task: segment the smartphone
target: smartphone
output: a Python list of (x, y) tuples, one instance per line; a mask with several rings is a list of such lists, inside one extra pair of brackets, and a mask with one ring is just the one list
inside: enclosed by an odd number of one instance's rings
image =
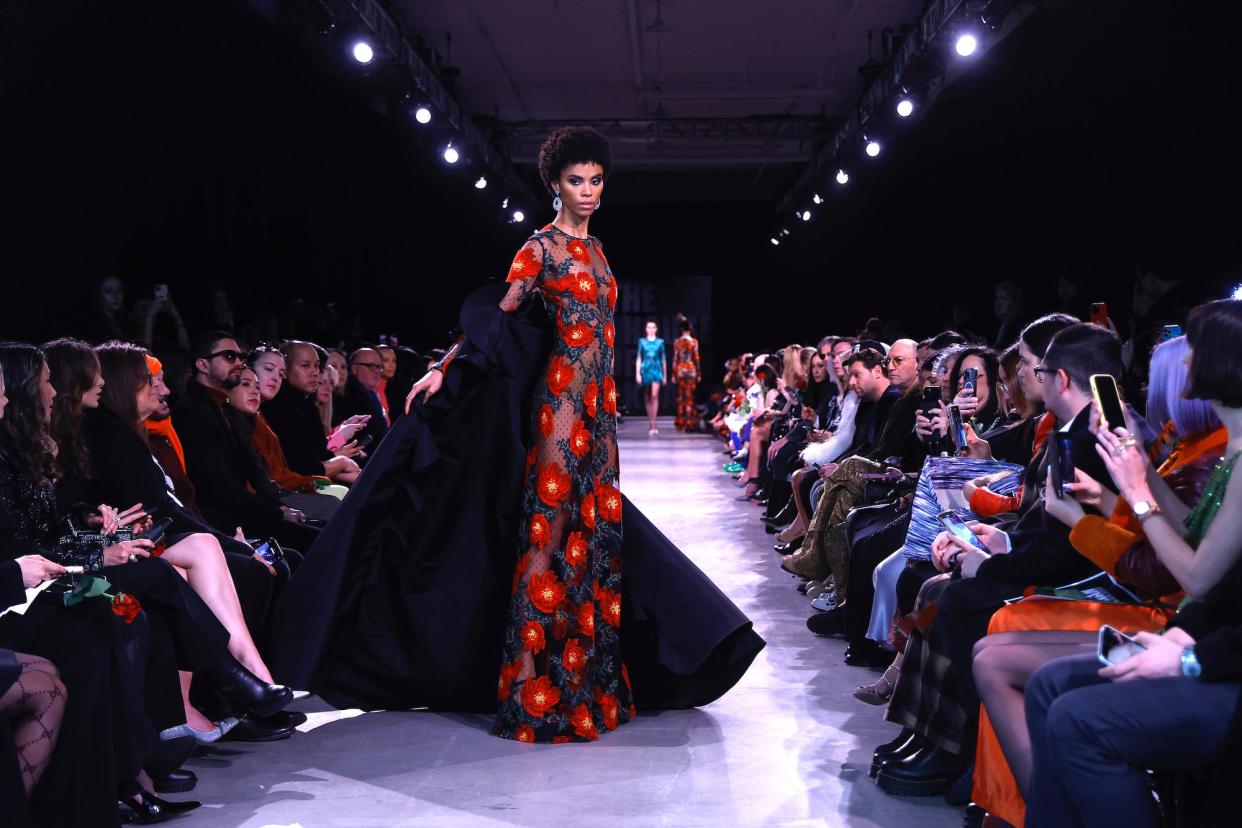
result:
[(1125, 426), (1124, 412), (1115, 377), (1105, 374), (1095, 374), (1090, 377), (1092, 394), (1101, 416), (1101, 427), (1107, 430)]
[(169, 528), (172, 526), (173, 522), (172, 518), (164, 517), (154, 522), (148, 530), (141, 535), (141, 538), (151, 541), (155, 545), (160, 544)]
[(1099, 630), (1097, 649), (1097, 658), (1104, 666), (1109, 666), (1123, 662), (1145, 650), (1143, 646), (1139, 644), (1130, 636), (1123, 633), (1109, 625), (1105, 624)]
[(1163, 326), (1159, 340), (1160, 344), (1161, 343), (1183, 336), (1184, 332), (1181, 325), (1173, 324)]
[(373, 434), (367, 433), (354, 438), (360, 448), (364, 448), (369, 445), (373, 440)]
[(926, 414), (938, 408), (941, 401), (941, 388), (937, 385), (928, 385), (923, 387), (922, 392), (922, 397), (920, 405), (920, 410)]
[(167, 300), (169, 296), (168, 284), (154, 284), (154, 298), (157, 300)]
[(276, 540), (270, 538), (254, 548), (255, 553), (268, 563), (274, 565), (279, 560), (284, 559), (284, 554)]
[(1073, 439), (1071, 434), (1056, 433), (1055, 438), (1055, 455), (1052, 459), (1050, 465), (1052, 481), (1052, 494), (1059, 499), (1063, 498), (1066, 484), (1074, 482), (1075, 476), (1073, 454)]
[(958, 515), (952, 509), (939, 512), (937, 518), (944, 528), (958, 538), (981, 550), (986, 551), (978, 538)]
[(964, 370), (963, 375), (962, 390), (969, 390), (970, 396), (976, 396), (975, 392), (977, 385), (978, 370), (974, 368), (969, 368)]
[(949, 421), (949, 426), (955, 442), (955, 446), (959, 454), (965, 453), (967, 446), (967, 436), (965, 428), (965, 424), (959, 407), (955, 404), (948, 405)]
[(1108, 311), (1106, 303), (1102, 302), (1098, 302), (1091, 305), (1090, 316), (1090, 322), (1104, 327), (1108, 327)]

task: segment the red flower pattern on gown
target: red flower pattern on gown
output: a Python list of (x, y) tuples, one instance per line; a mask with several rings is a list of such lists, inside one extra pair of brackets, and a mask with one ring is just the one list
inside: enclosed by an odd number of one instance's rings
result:
[(619, 636), (621, 596), (621, 514), (616, 437), (617, 390), (613, 375), (617, 287), (597, 239), (577, 239), (550, 226), (534, 234), (513, 260), (503, 310), (514, 311), (539, 292), (556, 331), (543, 379), (533, 398), (528, 431), (532, 446), (527, 457), (520, 532), (521, 553), (510, 606), (499, 685), (500, 703), (494, 733), (513, 740), (543, 742), (592, 741), (630, 719), (633, 699), (624, 675)]
[(691, 432), (699, 429), (700, 417), (695, 402), (695, 395), (701, 372), (698, 342), (692, 337), (682, 335), (674, 341), (673, 349), (672, 372), (677, 391), (676, 400), (676, 414), (674, 423), (676, 430)]

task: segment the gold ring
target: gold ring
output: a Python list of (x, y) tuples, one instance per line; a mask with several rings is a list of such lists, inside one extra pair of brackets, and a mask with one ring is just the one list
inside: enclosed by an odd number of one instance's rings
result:
[(1121, 445), (1127, 447), (1136, 446), (1138, 441), (1134, 436), (1130, 436), (1121, 440)]

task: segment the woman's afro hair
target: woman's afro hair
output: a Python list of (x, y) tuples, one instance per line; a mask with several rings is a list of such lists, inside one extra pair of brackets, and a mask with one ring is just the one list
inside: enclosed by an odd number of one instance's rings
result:
[(555, 130), (543, 143), (538, 156), (538, 167), (541, 178), (548, 190), (552, 191), (552, 182), (558, 180), (563, 170), (570, 165), (581, 163), (597, 163), (603, 168), (605, 180), (610, 173), (612, 164), (611, 149), (607, 138), (595, 128), (580, 126), (571, 126)]

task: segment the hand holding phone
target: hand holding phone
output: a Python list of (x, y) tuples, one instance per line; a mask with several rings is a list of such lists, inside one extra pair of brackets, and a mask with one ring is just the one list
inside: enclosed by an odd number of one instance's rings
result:
[(1112, 626), (1105, 624), (1099, 630), (1097, 646), (1097, 658), (1103, 665), (1108, 666), (1119, 664), (1140, 653), (1146, 649), (1132, 637), (1121, 632)]
[(1089, 380), (1094, 401), (1100, 416), (1100, 427), (1107, 431), (1117, 428), (1124, 428), (1126, 424), (1124, 410), (1115, 378), (1107, 374), (1092, 374)]
[(1109, 327), (1108, 318), (1108, 311), (1107, 304), (1103, 302), (1096, 302), (1091, 305), (1089, 322), (1107, 328)]
[(957, 538), (968, 543), (981, 551), (987, 552), (986, 548), (966, 523), (958, 516), (953, 509), (941, 511), (936, 517), (944, 528)]
[(965, 429), (965, 425), (961, 410), (959, 406), (955, 404), (948, 405), (949, 421), (949, 431), (953, 438), (956, 454), (961, 455), (967, 451), (968, 447), (968, 438)]
[(1075, 467), (1073, 459), (1073, 440), (1072, 435), (1064, 433), (1055, 433), (1054, 456), (1050, 459), (1049, 466), (1052, 482), (1052, 493), (1056, 499), (1061, 499), (1064, 495), (1066, 485), (1075, 482)]

